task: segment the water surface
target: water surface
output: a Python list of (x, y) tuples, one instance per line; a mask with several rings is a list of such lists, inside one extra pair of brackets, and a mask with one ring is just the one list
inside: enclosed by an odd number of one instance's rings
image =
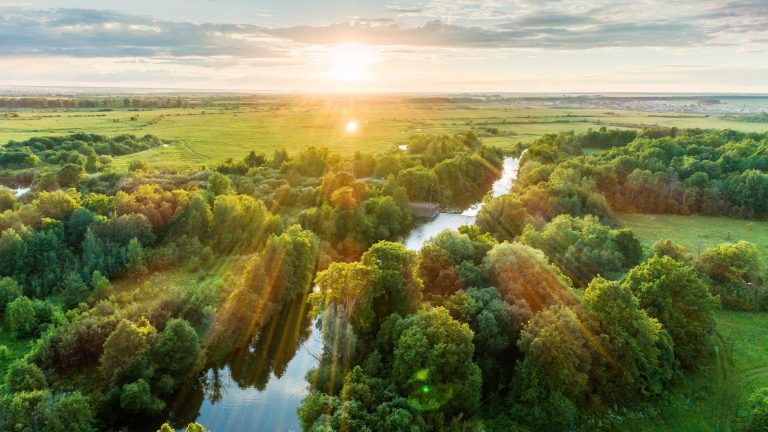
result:
[[(309, 317), (305, 299), (300, 298), (284, 307), (248, 345), (231, 354), (224, 363), (210, 368), (206, 375), (205, 384), (196, 391), (188, 392), (187, 399), (176, 404), (175, 426), (181, 427), (193, 419), (213, 432), (246, 431), (301, 431), (296, 411), (308, 392), (308, 385), (305, 379), (306, 373), (317, 365), (317, 359), (322, 352), (322, 342)], [(441, 213), (435, 218), (412, 230), (404, 241), (407, 248), (417, 251), (430, 238), (447, 229), (454, 230), (463, 225), (474, 223), (478, 212), (483, 205), (483, 201), (472, 204), (460, 213)], [(517, 175), (519, 158), (504, 158), (501, 178), (495, 181), (489, 194), (495, 197), (508, 193)]]
[[(404, 240), (405, 246), (411, 250), (418, 251), (426, 241), (445, 230), (456, 230), (463, 225), (474, 224), (477, 215), (484, 202), (484, 200), (471, 205), (460, 213), (451, 213), (443, 212), (439, 213), (437, 217), (413, 229)], [(501, 177), (494, 182), (489, 192), (489, 196), (496, 197), (507, 194), (511, 189), (518, 172), (519, 162), (518, 158), (507, 157), (503, 161)]]

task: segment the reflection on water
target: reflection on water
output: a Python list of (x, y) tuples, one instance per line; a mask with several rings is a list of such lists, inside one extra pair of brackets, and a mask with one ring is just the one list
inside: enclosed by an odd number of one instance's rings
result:
[[(224, 362), (209, 369), (202, 383), (193, 382), (179, 392), (180, 396), (171, 407), (171, 423), (178, 428), (185, 427), (189, 422), (197, 421), (213, 432), (238, 431), (300, 431), (297, 410), (307, 393), (306, 373), (317, 365), (317, 357), (322, 353), (322, 343), (319, 332), (314, 332), (305, 297), (301, 297), (283, 307), (248, 345), (229, 355)], [(462, 225), (474, 223), (477, 213), (484, 203), (480, 202), (470, 206), (460, 214), (441, 213), (434, 219), (414, 229), (405, 240), (406, 247), (416, 251), (430, 238), (446, 229), (456, 229)], [(491, 196), (501, 196), (509, 191), (516, 176), (519, 160), (515, 158), (506, 158), (503, 163), (502, 176), (492, 185)]]
[[(318, 335), (313, 334), (306, 298), (300, 298), (285, 306), (270, 321), (251, 343), (229, 355), (223, 363), (208, 370), (206, 377), (202, 397), (195, 397), (189, 393), (174, 409), (176, 415), (172, 415), (175, 426), (181, 427), (193, 419), (212, 431), (300, 431), (296, 410), (307, 393), (306, 373), (317, 365), (317, 359), (313, 356), (321, 354), (322, 344)], [(189, 412), (199, 407), (199, 411), (195, 413)]]
[[(468, 207), (462, 212), (458, 214), (450, 213), (441, 213), (435, 218), (412, 230), (404, 241), (405, 246), (411, 250), (418, 251), (426, 241), (445, 230), (455, 230), (464, 225), (473, 224), (480, 209), (485, 202), (481, 201)], [(501, 177), (493, 183), (491, 190), (489, 194), (494, 197), (501, 196), (509, 192), (518, 173), (519, 162), (518, 158), (506, 157), (503, 162)]]

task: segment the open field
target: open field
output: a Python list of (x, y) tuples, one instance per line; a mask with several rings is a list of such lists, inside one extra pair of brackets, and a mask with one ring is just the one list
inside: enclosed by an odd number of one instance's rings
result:
[[(0, 143), (38, 136), (84, 132), (111, 135), (126, 133), (141, 135), (148, 133), (174, 141), (173, 145), (142, 154), (123, 157), (116, 161), (117, 168), (126, 167), (131, 160), (139, 159), (156, 166), (190, 166), (213, 165), (227, 158), (241, 158), (252, 150), (269, 154), (281, 147), (293, 152), (309, 146), (326, 146), (341, 154), (383, 151), (403, 143), (414, 133), (461, 133), (474, 127), (487, 144), (508, 148), (519, 142), (528, 143), (545, 133), (574, 130), (578, 132), (603, 126), (614, 128), (669, 127), (731, 128), (748, 131), (768, 131), (768, 125), (713, 118), (703, 115), (661, 114), (657, 113), (596, 109), (574, 109), (522, 106), (503, 104), (411, 104), (399, 98), (368, 99), (342, 98), (280, 98), (276, 96), (259, 99), (255, 105), (215, 105), (211, 107), (100, 111), (95, 109), (65, 110), (22, 110), (14, 112), (18, 117), (0, 116)], [(361, 129), (355, 134), (344, 133), (349, 120), (358, 120)]]
[[(685, 396), (672, 402), (654, 418), (649, 420), (632, 419), (626, 423), (627, 431), (737, 431), (745, 428), (744, 412), (749, 395), (754, 389), (768, 385), (768, 313), (748, 313), (722, 310), (715, 313), (721, 340), (719, 346), (721, 354), (707, 373), (688, 379), (680, 391)], [(758, 245), (764, 261), (768, 262), (768, 222), (739, 220), (720, 217), (623, 214), (618, 217), (621, 224), (633, 228), (645, 246), (649, 247), (657, 240), (667, 238), (686, 246), (692, 253), (697, 253), (707, 247), (721, 243), (746, 240)]]
[(743, 240), (749, 241), (757, 246), (763, 259), (764, 263), (768, 264), (768, 221), (740, 220), (723, 217), (666, 215), (620, 214), (618, 220), (620, 224), (632, 228), (646, 246), (650, 247), (656, 241), (660, 239), (672, 239), (685, 247), (696, 256), (705, 249), (718, 244)]

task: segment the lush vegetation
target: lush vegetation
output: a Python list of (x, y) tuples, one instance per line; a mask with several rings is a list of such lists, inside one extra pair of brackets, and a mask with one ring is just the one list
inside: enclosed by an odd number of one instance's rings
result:
[[(372, 154), (406, 143), (409, 136), (420, 133), (453, 135), (472, 129), (489, 145), (512, 150), (520, 143), (528, 145), (544, 134), (570, 131), (585, 132), (602, 127), (637, 130), (660, 127), (714, 128), (761, 132), (768, 131), (767, 123), (750, 123), (727, 117), (714, 118), (705, 114), (675, 113), (655, 113), (619, 110), (566, 108), (546, 105), (549, 101), (541, 99), (533, 106), (513, 98), (502, 101), (460, 100), (438, 101), (422, 100), (417, 102), (396, 96), (282, 96), (278, 95), (234, 96), (209, 94), (174, 97), (128, 95), (123, 97), (81, 98), (90, 101), (83, 107), (57, 106), (59, 97), (39, 98), (52, 101), (49, 108), (42, 108), (48, 102), (29, 101), (29, 108), (20, 102), (8, 101), (15, 107), (0, 114), (0, 144), (12, 140), (21, 141), (40, 136), (55, 136), (80, 132), (113, 136), (129, 132), (138, 136), (151, 134), (176, 143), (152, 151), (118, 158), (114, 162), (116, 169), (126, 170), (132, 161), (138, 160), (156, 167), (197, 169), (202, 165), (213, 166), (231, 157), (238, 161), (253, 150), (270, 155), (274, 150), (285, 149), (294, 154), (309, 146), (332, 146), (335, 152), (349, 157), (356, 152)], [(345, 133), (345, 126), (349, 120), (357, 120), (360, 126), (356, 134)], [(182, 108), (175, 107), (181, 98)]]
[[(617, 224), (625, 211), (765, 218), (767, 135), (732, 132), (669, 129), (631, 131), (596, 130), (543, 136), (523, 153), (519, 179), (510, 194), (486, 199), (474, 225), (440, 233), (415, 252), (398, 242), (414, 225), (409, 202), (430, 201), (456, 208), (481, 199), (499, 173), (504, 152), (483, 144), (476, 133), (411, 136), (405, 149), (340, 155), (312, 145), (299, 152), (256, 150), (199, 170), (158, 170), (150, 164), (134, 162), (128, 172), (110, 170), (108, 162), (89, 170), (89, 158), (132, 153), (163, 144), (155, 137), (76, 135), (8, 143), (3, 151), (23, 153), (46, 170), (23, 164), (4, 165), (5, 178), (26, 179), (31, 191), (19, 197), (0, 189), (0, 315), (3, 321), (1, 355), (0, 430), (86, 431), (131, 428), (166, 431), (174, 426), (200, 432), (194, 413), (177, 409), (180, 400), (217, 390), (204, 371), (226, 363), (239, 385), (260, 385), (285, 359), (254, 372), (260, 349), (279, 350), (304, 337), (301, 320), (289, 320), (294, 341), (273, 341), (271, 335), (283, 312), (311, 308), (324, 346), (308, 379), (309, 393), (298, 412), (304, 430), (617, 430), (674, 404), (691, 380), (707, 374), (730, 353), (718, 334), (719, 308), (758, 312), (768, 308), (762, 245), (727, 238), (694, 251), (674, 238), (649, 239)], [(749, 400), (744, 425), (758, 430), (768, 417), (767, 392), (758, 389)], [(179, 283), (157, 283), (159, 274), (177, 278)], [(585, 147), (605, 150), (585, 156)]]
[[(431, 188), (436, 192), (432, 199), (450, 205), (481, 198), (499, 174), (501, 151), (484, 146), (472, 132), (455, 136), (414, 136), (407, 151), (340, 157), (323, 148), (310, 147), (295, 155), (279, 150), (269, 157), (252, 152), (241, 161), (226, 160), (212, 170), (185, 172), (157, 171), (145, 164), (117, 174), (106, 168), (90, 173), (84, 168), (90, 156), (124, 154), (163, 144), (154, 137), (75, 135), (7, 143), (5, 152), (21, 152), (50, 169), (59, 168), (54, 179), (47, 170), (29, 170), (27, 165), (6, 165), (4, 173), (15, 180), (30, 177), (31, 191), (19, 197), (3, 188), (0, 221), (0, 311), (9, 345), (0, 347), (5, 378), (0, 403), (0, 428), (4, 430), (79, 430), (153, 427), (169, 416), (177, 426), (195, 420), (172, 410), (177, 397), (201, 391), (198, 378), (207, 367), (220, 364), (272, 326), (271, 317), (281, 310), (306, 303), (317, 270), (362, 257), (377, 276), (377, 292), (386, 292), (394, 270), (375, 266), (389, 251), (374, 255), (376, 242), (396, 239), (412, 227), (409, 200), (425, 199), (422, 191)], [(185, 272), (193, 286), (142, 284), (155, 274)], [(404, 303), (405, 297), (385, 297), (376, 307), (376, 322), (390, 315), (386, 305)], [(419, 306), (422, 282), (414, 272), (411, 282), (418, 296), (408, 299), (403, 315)]]

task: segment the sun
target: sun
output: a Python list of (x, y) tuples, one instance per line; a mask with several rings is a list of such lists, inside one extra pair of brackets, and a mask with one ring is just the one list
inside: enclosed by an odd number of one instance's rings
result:
[(369, 66), (378, 61), (379, 56), (375, 49), (372, 47), (355, 43), (344, 43), (327, 48), (325, 54), (325, 59), (327, 63), (327, 69), (324, 75), (339, 81), (363, 81), (369, 78)]
[(347, 122), (345, 129), (348, 134), (353, 134), (357, 132), (359, 128), (359, 123), (355, 120), (351, 120)]

